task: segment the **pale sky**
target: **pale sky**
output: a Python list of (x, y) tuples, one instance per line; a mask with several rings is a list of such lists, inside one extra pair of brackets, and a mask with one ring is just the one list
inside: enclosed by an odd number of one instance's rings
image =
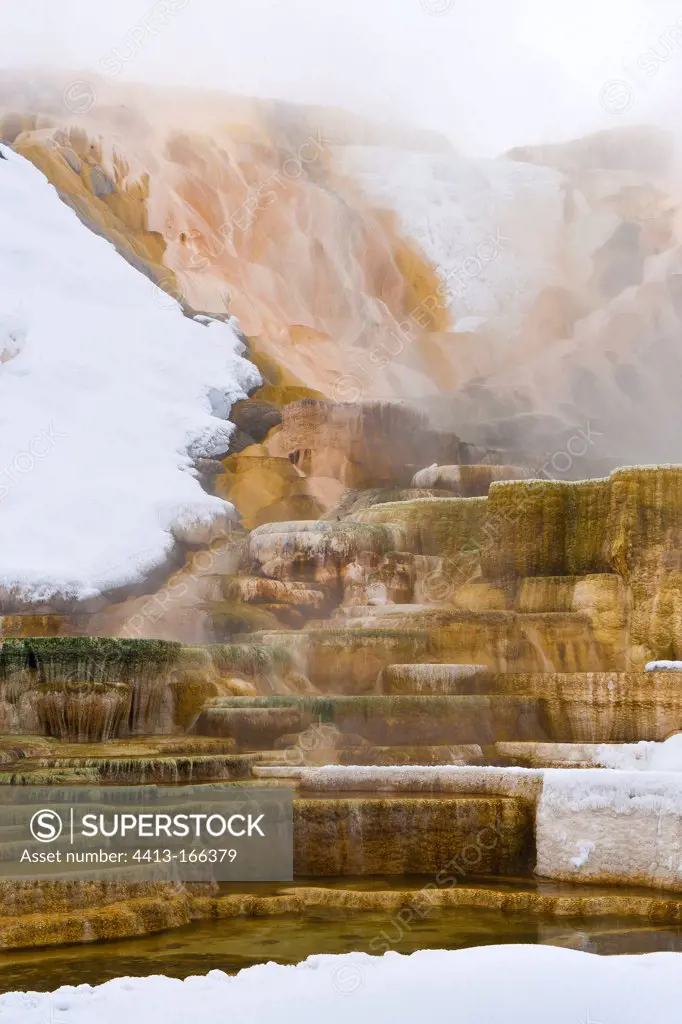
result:
[(446, 133), (462, 151), (492, 155), (514, 145), (560, 139), (619, 124), (674, 120), (682, 92), (682, 7), (677, 0), (110, 0), (4, 0), (0, 41), (0, 69), (43, 65), (76, 70), (118, 67), (122, 79), (218, 87), (232, 92), (341, 106), (360, 113), (408, 121)]

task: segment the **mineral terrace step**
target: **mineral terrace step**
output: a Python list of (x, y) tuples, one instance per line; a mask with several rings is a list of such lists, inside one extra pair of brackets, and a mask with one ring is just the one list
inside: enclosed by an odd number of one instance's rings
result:
[(336, 877), (351, 875), (434, 875), (453, 865), (455, 855), (469, 856), (468, 874), (512, 875), (530, 873), (534, 853), (533, 832), (534, 814), (527, 802), (506, 796), (472, 795), (399, 795), (319, 796), (312, 793), (297, 798), (294, 804), (294, 870), (296, 875)]
[[(477, 745), (414, 745), (378, 746), (369, 744), (349, 746), (339, 746), (335, 750), (327, 748), (318, 750), (313, 747), (307, 748), (295, 744), (283, 749), (261, 752), (263, 760), (260, 765), (254, 766), (254, 775), (260, 775), (262, 766), (290, 768), (309, 766), (324, 766), (337, 763), (343, 765), (448, 765), (452, 764), (471, 765), (498, 763), (495, 757), (488, 754), (489, 748), (482, 748)], [(515, 744), (519, 747), (536, 747), (538, 744)]]
[(262, 759), (259, 753), (242, 754), (223, 754), (106, 758), (89, 757), (85, 758), (40, 758), (33, 763), (25, 761), (21, 763), (22, 772), (27, 772), (32, 766), (37, 771), (48, 769), (70, 769), (91, 772), (104, 781), (124, 782), (134, 784), (191, 782), (236, 779), (245, 779), (251, 776), (253, 765)]
[[(214, 699), (204, 708), (194, 728), (199, 735), (233, 737), (242, 749), (272, 749), (283, 745), (296, 746), (298, 733), (320, 724), (331, 724), (340, 732), (377, 746), (491, 745), (502, 742), (589, 743), (632, 742), (663, 739), (682, 729), (682, 688), (648, 675), (645, 683), (632, 685), (627, 675), (581, 674), (557, 679), (543, 676), (518, 677), (511, 681), (517, 693), (460, 695), (280, 696)], [(525, 685), (532, 693), (522, 693)]]
[(461, 697), (371, 696), (367, 697), (276, 697), (236, 699), (220, 698), (207, 705), (198, 718), (195, 729), (199, 734), (234, 737), (240, 745), (253, 750), (260, 734), (263, 746), (272, 749), (273, 741), (283, 736), (290, 737), (290, 746), (296, 746), (296, 734), (318, 724), (331, 723), (341, 732), (359, 737), (377, 746), (419, 746), (493, 743), (497, 739), (551, 739), (543, 719), (542, 703), (532, 698), (467, 696)]
[(229, 921), (230, 930), (239, 935), (241, 918), (278, 918), (284, 915), (306, 920), (304, 914), (319, 915), (320, 911), (336, 910), (345, 915), (382, 912), (389, 921), (401, 919), (408, 930), (415, 916), (419, 921), (436, 912), (462, 908), (480, 912), (529, 915), (546, 924), (549, 917), (562, 922), (604, 919), (603, 929), (609, 927), (609, 919), (619, 918), (631, 927), (676, 926), (682, 923), (682, 900), (675, 896), (613, 887), (561, 884), (514, 877), (477, 879), (458, 873), (457, 884), (434, 885), (433, 879), (404, 879), (391, 886), (383, 879), (362, 878), (360, 886), (350, 877), (336, 883), (300, 881), (275, 887), (254, 885), (251, 892), (204, 895), (198, 892), (169, 903), (167, 891), (143, 898), (122, 892), (118, 903), (114, 891), (109, 902), (102, 906), (82, 905), (76, 899), (72, 906), (47, 902), (41, 911), (21, 918), (0, 917), (0, 943), (5, 950), (137, 936), (185, 925), (189, 920)]
[(24, 916), (0, 918), (0, 947), (6, 950), (60, 945), (139, 936), (189, 924), (193, 918), (191, 898), (186, 891), (176, 894), (167, 890), (163, 895), (130, 899), (94, 907), (87, 907), (62, 913), (37, 913)]
[(384, 669), (378, 678), (378, 687), (385, 695), (455, 695), (493, 692), (493, 676), (486, 665), (449, 664), (393, 664)]

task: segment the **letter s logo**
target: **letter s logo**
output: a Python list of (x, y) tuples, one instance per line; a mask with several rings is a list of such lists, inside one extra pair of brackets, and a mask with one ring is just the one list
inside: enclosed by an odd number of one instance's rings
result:
[(63, 828), (63, 823), (60, 816), (56, 811), (49, 809), (43, 809), (35, 813), (30, 820), (30, 831), (32, 835), (37, 841), (45, 843), (52, 842), (57, 839), (61, 835)]

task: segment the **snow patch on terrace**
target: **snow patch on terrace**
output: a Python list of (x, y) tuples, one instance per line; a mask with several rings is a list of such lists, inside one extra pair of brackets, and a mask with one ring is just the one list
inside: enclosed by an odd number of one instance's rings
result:
[(545, 769), (542, 790), (536, 814), (537, 874), (559, 880), (635, 884), (682, 891), (682, 775), (678, 772)]
[(0, 529), (3, 539), (0, 584), (25, 600), (47, 600), (55, 596), (84, 598), (115, 586), (138, 581), (166, 559), (174, 543), (173, 533), (235, 514), (231, 504), (204, 493), (192, 469), (192, 458), (223, 453), (233, 427), (214, 415), (216, 394), (222, 395), (221, 412), (226, 415), (232, 404), (261, 382), (256, 368), (239, 356), (243, 348), (231, 324), (198, 322), (184, 316), (181, 307), (123, 260), (109, 242), (87, 230), (37, 169), (13, 151), (0, 147), (7, 160), (0, 161), (0, 338), (0, 466)]
[(649, 771), (682, 772), (682, 734), (678, 733), (661, 742), (651, 741), (642, 741), (632, 744), (605, 744), (597, 748), (595, 763), (603, 767), (632, 771)]
[(158, 976), (141, 979), (119, 978), (100, 986), (61, 987), (55, 994), (11, 993), (0, 997), (0, 1024), (43, 1024), (47, 1021), (75, 1024), (175, 1024), (222, 1024), (227, 1021), (247, 1021), (251, 1024), (320, 1024), (376, 1024), (380, 1021), (404, 1024), (422, 1020), (455, 1021), (459, 1024), (603, 1024), (678, 1024), (682, 1000), (682, 954), (659, 953), (642, 956), (601, 956), (548, 946), (510, 945), (478, 947), (453, 951), (423, 950), (406, 957), (394, 952), (375, 958), (358, 953), (314, 956), (293, 967), (270, 963), (250, 968), (230, 977), (219, 971), (181, 981)]

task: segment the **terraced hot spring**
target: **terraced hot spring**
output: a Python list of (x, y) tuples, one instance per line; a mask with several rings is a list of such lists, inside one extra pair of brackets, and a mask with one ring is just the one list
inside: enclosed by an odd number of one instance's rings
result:
[[(357, 952), (357, 979), (352, 971), (339, 980), (339, 985), (360, 985), (362, 973), (373, 968), (361, 954), (376, 953), (389, 948), (405, 954), (424, 948), (456, 948), (505, 943), (551, 944), (607, 955), (682, 950), (682, 926), (656, 923), (656, 914), (641, 914), (641, 901), (670, 903), (670, 895), (641, 889), (618, 889), (620, 907), (637, 911), (596, 916), (569, 916), (533, 911), (508, 911), (468, 905), (433, 909), (401, 925), (396, 908), (364, 911), (349, 907), (319, 906), (302, 913), (230, 918), (210, 921), (138, 939), (0, 954), (0, 993), (13, 990), (46, 991), (63, 985), (100, 984), (114, 977), (164, 975), (181, 978), (217, 969), (230, 973), (270, 960), (291, 965), (313, 954)], [(613, 896), (615, 890), (518, 879), (464, 882), (470, 893), (524, 894), (536, 897), (579, 899)], [(420, 889), (430, 878), (378, 878), (296, 881), (295, 889), (312, 886), (342, 893), (386, 894)], [(223, 893), (254, 892), (270, 897), (292, 891), (290, 886), (222, 886)]]

